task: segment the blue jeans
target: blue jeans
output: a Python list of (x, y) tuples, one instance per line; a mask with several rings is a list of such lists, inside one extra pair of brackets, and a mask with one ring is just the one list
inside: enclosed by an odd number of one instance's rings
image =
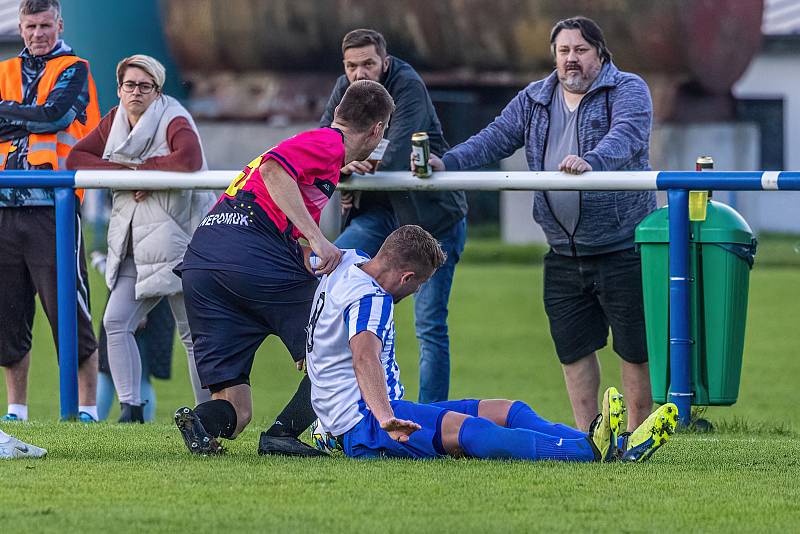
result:
[[(448, 400), (450, 369), (449, 339), (447, 322), (449, 297), (456, 265), (463, 251), (466, 238), (466, 219), (464, 218), (438, 237), (444, 250), (447, 254), (447, 261), (434, 275), (429, 281), (422, 285), (415, 297), (414, 306), (416, 333), (420, 348), (419, 366), (420, 371), (419, 403), (428, 403)], [(376, 254), (386, 237), (399, 226), (393, 213), (385, 209), (374, 209), (356, 216), (335, 242), (336, 246), (343, 249), (359, 249), (372, 256)]]

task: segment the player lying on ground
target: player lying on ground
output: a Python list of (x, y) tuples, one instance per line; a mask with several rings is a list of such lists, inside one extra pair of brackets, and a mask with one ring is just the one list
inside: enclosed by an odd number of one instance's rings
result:
[(354, 250), (345, 251), (340, 265), (330, 274), (323, 276), (317, 289), (308, 328), (307, 369), (312, 385), (312, 404), (322, 424), (335, 438), (349, 457), (391, 457), (430, 458), (444, 455), (499, 459), (582, 461), (645, 460), (669, 438), (677, 422), (677, 409), (674, 404), (666, 404), (655, 411), (620, 447), (618, 434), (624, 409), (621, 396), (615, 388), (609, 388), (604, 395), (602, 409), (587, 433), (543, 419), (524, 402), (505, 400), (461, 400), (422, 405), (402, 400), (403, 390), (395, 357), (394, 304), (417, 290), (446, 259), (438, 242), (422, 228), (408, 224), (391, 233), (374, 259)]
[(18, 459), (39, 458), (43, 457), (47, 454), (46, 450), (23, 442), (12, 436), (11, 436), (0, 430), (0, 459)]
[[(178, 410), (174, 419), (191, 453), (213, 454), (221, 451), (217, 438), (233, 439), (248, 425), (252, 414), (250, 375), (256, 351), (268, 335), (278, 335), (301, 370), (304, 364), (306, 338), (305, 330), (318, 280), (311, 271), (298, 239), (304, 237), (319, 260), (318, 274), (330, 273), (338, 263), (342, 252), (328, 241), (319, 228), (320, 213), (338, 185), (341, 168), (349, 163), (366, 159), (382, 138), (395, 104), (381, 84), (366, 80), (351, 84), (337, 107), (332, 126), (298, 134), (259, 156), (237, 177), (196, 230), (180, 267), (187, 316), (193, 340), (195, 361), (201, 383), (211, 391), (213, 400)], [(295, 395), (271, 427), (260, 436), (258, 452), (264, 454), (322, 455), (296, 438), (317, 418), (310, 403), (310, 381), (304, 377)]]

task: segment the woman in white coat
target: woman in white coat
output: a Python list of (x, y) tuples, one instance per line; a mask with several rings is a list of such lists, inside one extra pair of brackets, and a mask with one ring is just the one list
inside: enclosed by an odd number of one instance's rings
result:
[[(171, 270), (180, 262), (194, 230), (215, 201), (213, 193), (188, 190), (164, 190), (160, 191), (114, 191), (112, 211), (109, 223), (106, 282), (111, 292), (103, 320), (107, 335), (109, 364), (121, 407), (120, 422), (143, 422), (143, 409), (140, 391), (142, 362), (134, 337), (135, 330), (145, 316), (163, 297), (168, 299), (181, 340), (187, 351), (189, 371), (197, 402), (211, 398), (208, 391), (201, 388), (195, 368), (192, 341), (184, 306), (180, 279)], [(118, 94), (121, 104), (106, 115), (96, 129), (74, 147), (67, 161), (69, 169), (130, 169), (192, 172), (207, 168), (196, 126), (189, 113), (177, 100), (162, 93), (166, 71), (161, 63), (149, 56), (135, 55), (121, 61), (117, 68)]]

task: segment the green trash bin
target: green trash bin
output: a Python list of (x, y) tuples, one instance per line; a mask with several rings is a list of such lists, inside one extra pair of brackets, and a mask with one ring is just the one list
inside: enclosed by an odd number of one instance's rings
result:
[[(756, 239), (744, 218), (728, 205), (709, 200), (706, 221), (690, 222), (690, 252), (689, 256), (691, 328), (692, 343), (692, 405), (733, 405), (737, 399), (740, 380), (748, 299), (749, 272), (753, 264), (756, 248)], [(655, 402), (662, 403), (669, 401), (670, 374), (669, 355), (669, 231), (668, 208), (664, 207), (650, 214), (637, 227), (636, 240), (641, 252), (644, 306), (652, 392)]]

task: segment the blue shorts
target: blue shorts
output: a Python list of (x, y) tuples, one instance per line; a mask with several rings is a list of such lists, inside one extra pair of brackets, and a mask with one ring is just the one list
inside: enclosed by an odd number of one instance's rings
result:
[(230, 271), (188, 269), (181, 272), (188, 321), (192, 336), (196, 366), (201, 383), (213, 392), (235, 384), (248, 383), (256, 351), (268, 335), (279, 335), (295, 362), (305, 358), (306, 329), (317, 284), (315, 279), (277, 286), (272, 282), (254, 275)]
[(363, 420), (343, 435), (342, 443), (345, 454), (349, 457), (358, 458), (410, 458), (419, 459), (440, 457), (446, 455), (441, 448), (440, 426), (442, 419), (447, 412), (451, 411), (477, 417), (479, 401), (469, 399), (426, 404), (421, 404), (400, 400), (390, 402), (396, 418), (410, 420), (423, 427), (412, 434), (407, 442), (403, 443), (394, 440), (381, 427), (370, 411), (365, 411)]

